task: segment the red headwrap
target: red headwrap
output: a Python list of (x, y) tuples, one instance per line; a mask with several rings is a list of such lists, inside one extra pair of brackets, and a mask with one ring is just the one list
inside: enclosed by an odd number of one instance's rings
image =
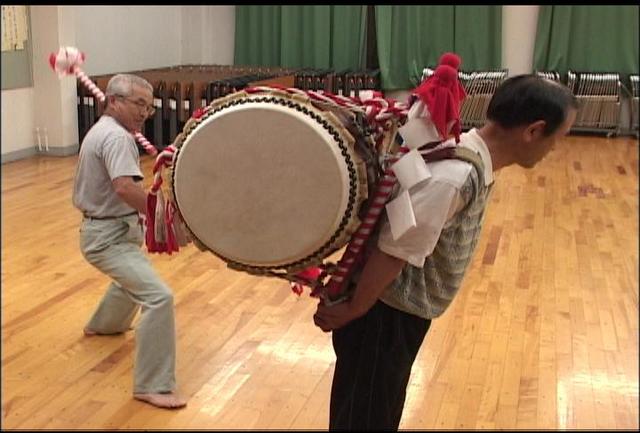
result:
[(460, 63), (460, 59), (455, 53), (444, 53), (440, 59), (440, 64), (435, 70), (433, 75), (428, 78), (419, 86), (413, 92), (426, 104), (436, 129), (445, 140), (449, 135), (448, 126), (453, 120), (451, 130), (458, 143), (461, 130), (460, 119), (460, 109), (462, 102), (466, 96), (464, 89), (458, 80), (457, 68)]
[[(459, 70), (459, 66), (461, 62), (460, 58), (457, 54), (448, 52), (441, 55), (439, 63), (442, 65), (448, 65), (452, 67), (457, 71)], [(456, 79), (457, 83), (458, 98), (461, 104), (464, 99), (465, 99), (466, 95), (464, 88), (460, 82)]]
[(451, 66), (452, 67), (456, 70), (458, 70), (460, 65), (461, 61), (460, 57), (457, 54), (449, 52), (446, 52), (441, 56), (439, 60), (439, 64)]

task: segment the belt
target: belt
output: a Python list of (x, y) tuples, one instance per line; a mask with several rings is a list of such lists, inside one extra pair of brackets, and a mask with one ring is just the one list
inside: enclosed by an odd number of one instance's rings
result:
[(83, 217), (87, 219), (94, 220), (109, 220), (121, 218), (134, 215), (136, 215), (139, 213), (136, 211), (131, 213), (130, 213), (119, 216), (104, 216), (100, 217), (92, 216), (85, 214), (83, 214)]

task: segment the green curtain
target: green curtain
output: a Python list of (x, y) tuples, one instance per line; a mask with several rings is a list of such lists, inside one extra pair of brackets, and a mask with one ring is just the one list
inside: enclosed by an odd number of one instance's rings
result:
[(234, 65), (259, 65), (304, 68), (328, 68), (341, 69), (352, 68), (359, 69), (363, 66), (365, 49), (366, 6), (321, 5), (317, 6), (251, 6), (237, 5), (236, 9), (235, 54)]
[[(406, 89), (413, 86), (410, 79), (419, 80), (424, 67), (437, 63), (439, 57), (442, 52), (453, 50), (453, 43), (454, 35), (453, 28), (454, 16), (452, 6), (376, 6), (375, 10), (378, 53), (378, 57), (381, 73), (382, 87), (387, 90)], [(432, 31), (425, 29), (438, 29)]]
[(454, 8), (455, 14), (454, 52), (460, 55), (463, 61), (460, 69), (467, 70), (487, 70), (500, 68), (502, 63), (501, 53), (502, 41), (502, 6), (459, 6)]
[(376, 25), (379, 63), (381, 71), (382, 87), (386, 90), (399, 90), (411, 88), (418, 84), (424, 67), (437, 65), (439, 57), (446, 51), (453, 51), (460, 55), (462, 60), (461, 69), (466, 71), (501, 68), (502, 6), (376, 6)]
[(319, 6), (282, 6), (282, 36), (280, 41), (281, 51), (281, 65), (287, 67), (300, 67), (323, 68), (330, 64), (330, 45), (327, 40), (331, 26), (331, 6), (323, 5)]
[(617, 72), (623, 74), (638, 73), (639, 66), (639, 6), (540, 6), (534, 53), (534, 68), (538, 70), (557, 71), (564, 74), (567, 70), (585, 72)]
[(234, 64), (242, 65), (281, 66), (281, 48), (280, 44), (281, 36), (281, 6), (236, 6), (235, 11), (236, 22), (235, 31)]
[(363, 69), (366, 62), (366, 16), (367, 6), (344, 6), (334, 5), (332, 8), (332, 26), (330, 34), (332, 55), (331, 60), (331, 67), (338, 71), (350, 68), (353, 69)]

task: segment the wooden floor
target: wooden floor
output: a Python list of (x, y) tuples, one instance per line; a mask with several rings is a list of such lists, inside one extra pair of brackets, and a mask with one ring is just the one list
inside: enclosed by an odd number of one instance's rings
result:
[[(532, 172), (511, 166), (499, 173), (481, 241), (461, 291), (449, 310), (433, 323), (413, 369), (401, 429), (639, 429), (638, 188), (638, 142), (635, 138), (570, 137), (564, 139), (547, 159)], [(297, 298), (284, 281), (255, 277), (228, 270), (220, 260), (191, 246), (172, 256), (151, 256), (158, 270), (175, 292), (178, 340), (178, 383), (181, 392), (190, 398), (187, 408), (179, 411), (159, 410), (132, 399), (133, 331), (121, 336), (84, 338), (81, 331), (108, 283), (106, 279), (83, 260), (78, 245), (79, 214), (71, 205), (71, 188), (77, 156), (65, 157), (37, 157), (2, 165), (2, 428), (11, 429), (327, 429), (329, 396), (334, 359), (329, 336), (312, 325), (316, 301), (307, 294)], [(144, 157), (145, 172), (150, 174), (152, 158)]]

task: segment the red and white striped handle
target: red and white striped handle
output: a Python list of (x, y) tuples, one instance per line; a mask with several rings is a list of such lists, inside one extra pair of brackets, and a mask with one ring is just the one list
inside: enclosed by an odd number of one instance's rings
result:
[(100, 102), (104, 102), (106, 98), (105, 95), (82, 70), (77, 65), (73, 69), (75, 74), (79, 79), (94, 95), (94, 96), (98, 98)]
[(157, 155), (158, 152), (154, 145), (149, 142), (144, 136), (143, 134), (139, 132), (134, 132), (134, 136), (136, 140), (144, 149), (148, 154), (153, 156)]

